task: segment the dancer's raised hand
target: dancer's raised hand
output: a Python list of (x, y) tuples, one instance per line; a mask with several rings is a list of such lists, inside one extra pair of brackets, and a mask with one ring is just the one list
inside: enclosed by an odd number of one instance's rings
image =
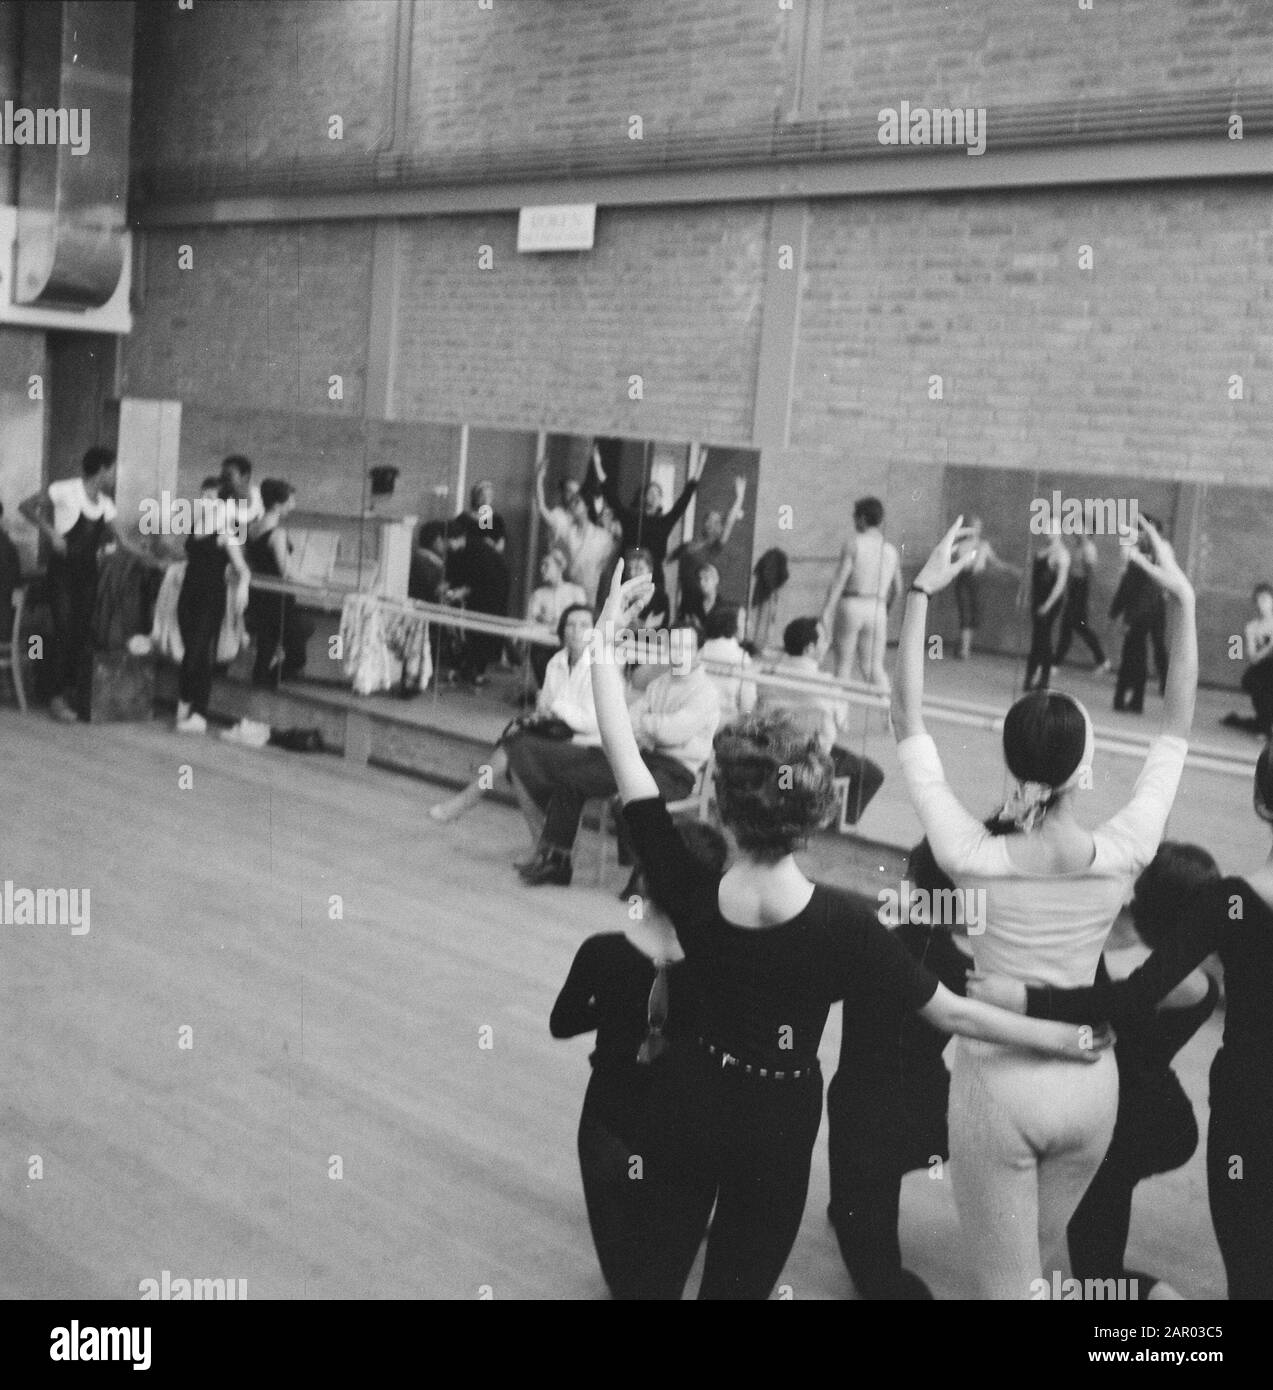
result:
[(975, 535), (974, 529), (963, 525), (964, 516), (960, 515), (938, 543), (913, 582), (933, 594), (948, 586), (958, 574), (969, 568), (975, 561), (976, 547), (962, 545)]
[(624, 563), (621, 559), (616, 565), (609, 593), (597, 621), (597, 627), (604, 637), (611, 640), (615, 634), (629, 628), (653, 595), (655, 584), (651, 575), (642, 575), (627, 580), (623, 579)]
[(1129, 560), (1139, 567), (1170, 595), (1180, 601), (1193, 596), (1192, 585), (1176, 559), (1173, 548), (1148, 519), (1142, 516), (1138, 518), (1140, 529), (1149, 540), (1153, 555), (1152, 559), (1146, 556), (1138, 545), (1129, 551)]

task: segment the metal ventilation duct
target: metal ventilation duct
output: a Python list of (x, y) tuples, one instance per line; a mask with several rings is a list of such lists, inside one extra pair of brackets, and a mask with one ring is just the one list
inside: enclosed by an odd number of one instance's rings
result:
[(134, 5), (116, 0), (71, 0), (67, 4), (30, 0), (23, 5), (21, 108), (2, 112), (18, 156), (18, 207), (14, 302), (20, 305), (87, 309), (105, 305), (118, 286), (124, 265), (133, 39)]

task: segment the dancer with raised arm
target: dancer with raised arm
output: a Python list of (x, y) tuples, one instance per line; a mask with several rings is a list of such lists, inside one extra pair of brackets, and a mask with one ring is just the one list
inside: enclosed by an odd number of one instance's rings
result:
[[(1075, 792), (1090, 784), (1095, 737), (1087, 711), (1070, 696), (1043, 690), (1021, 697), (1007, 713), (1003, 733), (1004, 760), (1018, 787), (991, 830), (969, 813), (950, 787), (921, 713), (928, 600), (971, 562), (961, 516), (938, 544), (911, 586), (899, 646), (893, 716), (899, 761), (937, 863), (959, 887), (985, 891), (985, 931), (970, 938), (978, 968), (1064, 987), (1091, 983), (1107, 935), (1137, 876), (1157, 851), (1183, 768), (1196, 691), (1197, 657), (1193, 591), (1167, 543), (1143, 520), (1155, 556), (1136, 560), (1171, 600), (1172, 656), (1162, 732), (1152, 746), (1128, 805), (1094, 832), (1082, 826), (1074, 810)], [(956, 1049), (950, 1123), (955, 1198), (984, 1298), (1029, 1299), (1032, 1283), (1059, 1266), (1067, 1224), (1109, 1147), (1117, 1107), (1118, 1079), (1112, 1054), (1086, 1069), (1036, 1057), (1014, 1048), (962, 1041)]]
[[(1273, 976), (1273, 856), (1273, 851), (1252, 873), (1205, 882), (1162, 903), (1157, 945), (1147, 960), (1127, 978), (1078, 989), (1059, 989), (993, 974), (973, 976), (969, 992), (1032, 1015), (1113, 1022), (1116, 1028), (1135, 1029), (1151, 1026), (1156, 1010), (1169, 1005), (1174, 990), (1215, 950), (1223, 963), (1226, 998), (1223, 1042), (1210, 1071), (1210, 1121), (1207, 1139), (1207, 1177), (1212, 1219), (1227, 1278), (1229, 1300), (1268, 1300), (1273, 1298), (1273, 1018), (1268, 1006), (1268, 985)], [(1273, 828), (1273, 748), (1265, 747), (1255, 766), (1253, 805), (1258, 819)], [(1178, 656), (1173, 646), (1169, 681), (1174, 680)]]
[(651, 895), (672, 920), (700, 999), (701, 1033), (674, 1070), (660, 1104), (674, 1144), (677, 1179), (657, 1188), (662, 1258), (671, 1262), (671, 1286), (684, 1285), (712, 1204), (716, 1203), (699, 1299), (767, 1299), (794, 1243), (806, 1200), (811, 1154), (821, 1120), (822, 1088), (817, 1052), (831, 1003), (842, 998), (851, 1012), (870, 999), (890, 998), (899, 1010), (915, 1010), (940, 1028), (1088, 1062), (1096, 1055), (1081, 1032), (1015, 1032), (1004, 1014), (982, 1010), (953, 994), (920, 966), (878, 920), (874, 900), (811, 882), (799, 868), (793, 852), (822, 820), (831, 803), (833, 767), (817, 742), (783, 716), (754, 716), (720, 730), (714, 742), (718, 801), (723, 824), (738, 853), (724, 876), (705, 867), (683, 844), (632, 731), (615, 640), (649, 598), (653, 587), (648, 577), (624, 583), (618, 570), (594, 636), (592, 679), (600, 733)]

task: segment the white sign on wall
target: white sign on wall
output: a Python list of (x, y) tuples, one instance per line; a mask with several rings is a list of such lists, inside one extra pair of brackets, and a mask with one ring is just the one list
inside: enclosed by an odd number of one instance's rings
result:
[(594, 242), (596, 203), (573, 205), (547, 205), (520, 208), (519, 213), (517, 252), (533, 252), (583, 250), (592, 249)]

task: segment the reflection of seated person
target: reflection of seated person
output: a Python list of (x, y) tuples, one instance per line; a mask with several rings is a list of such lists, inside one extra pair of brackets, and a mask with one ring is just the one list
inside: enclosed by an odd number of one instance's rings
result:
[(720, 575), (716, 565), (709, 563), (702, 563), (694, 570), (691, 579), (682, 592), (679, 621), (691, 624), (699, 634), (700, 640), (704, 637), (707, 619), (720, 601)]
[[(571, 607), (588, 606), (587, 596), (582, 586), (564, 579), (568, 561), (565, 551), (554, 546), (545, 554), (540, 563), (541, 585), (534, 590), (528, 606), (527, 617), (529, 621), (543, 627), (556, 630), (564, 612)], [(538, 644), (531, 644), (530, 659), (537, 685), (542, 687), (554, 648)]]
[(408, 594), (411, 599), (437, 604), (444, 602), (446, 588), (447, 524), (439, 519), (425, 523), (420, 527), (411, 560)]
[[(439, 822), (458, 819), (480, 800), (508, 770), (508, 748), (519, 739), (552, 736), (584, 746), (600, 744), (592, 693), (589, 648), (593, 625), (592, 609), (585, 604), (566, 607), (556, 625), (561, 646), (549, 659), (534, 713), (514, 721), (503, 733), (498, 744), (485, 761), (477, 779), (453, 797), (430, 808), (430, 817)], [(543, 818), (533, 805), (522, 801), (522, 808), (531, 826), (532, 839), (537, 841)]]
[(693, 583), (696, 572), (703, 564), (716, 564), (729, 541), (735, 526), (742, 517), (746, 486), (745, 477), (735, 477), (735, 497), (728, 514), (724, 517), (718, 509), (709, 510), (704, 517), (699, 538), (685, 541), (672, 552), (669, 559), (678, 563), (678, 588), (682, 604)]
[[(810, 733), (833, 760), (837, 778), (848, 778), (850, 783), (845, 818), (848, 823), (855, 824), (883, 783), (883, 770), (872, 761), (851, 752), (837, 743), (837, 738), (848, 728), (849, 704), (841, 695), (767, 688), (762, 691), (760, 707), (766, 710), (781, 710), (808, 721)], [(783, 637), (785, 654), (773, 669), (773, 674), (830, 684), (834, 678), (818, 668), (830, 642), (825, 627), (814, 617), (795, 619), (786, 626)]]
[[(494, 542), (486, 538), (485, 532), (466, 515), (450, 523), (448, 530), (448, 579), (469, 612), (499, 617), (507, 617), (510, 583), (508, 560)], [(464, 636), (458, 665), (461, 678), (479, 688), (488, 684), (487, 667), (500, 659), (504, 638), (484, 631), (468, 630)]]
[[(742, 645), (743, 610), (732, 605), (717, 604), (707, 618), (705, 626), (705, 640), (700, 648), (700, 655), (704, 662), (732, 667), (741, 673), (751, 668), (751, 659)], [(744, 679), (741, 675), (722, 675), (709, 670), (709, 677), (716, 689), (721, 707), (721, 723), (725, 724), (751, 712), (757, 701), (757, 689), (754, 681)]]
[(1241, 686), (1251, 699), (1254, 715), (1246, 718), (1235, 713), (1226, 716), (1223, 722), (1229, 726), (1242, 728), (1266, 737), (1273, 736), (1273, 586), (1260, 582), (1252, 593), (1257, 615), (1244, 626), (1244, 650), (1248, 665), (1242, 676)]

